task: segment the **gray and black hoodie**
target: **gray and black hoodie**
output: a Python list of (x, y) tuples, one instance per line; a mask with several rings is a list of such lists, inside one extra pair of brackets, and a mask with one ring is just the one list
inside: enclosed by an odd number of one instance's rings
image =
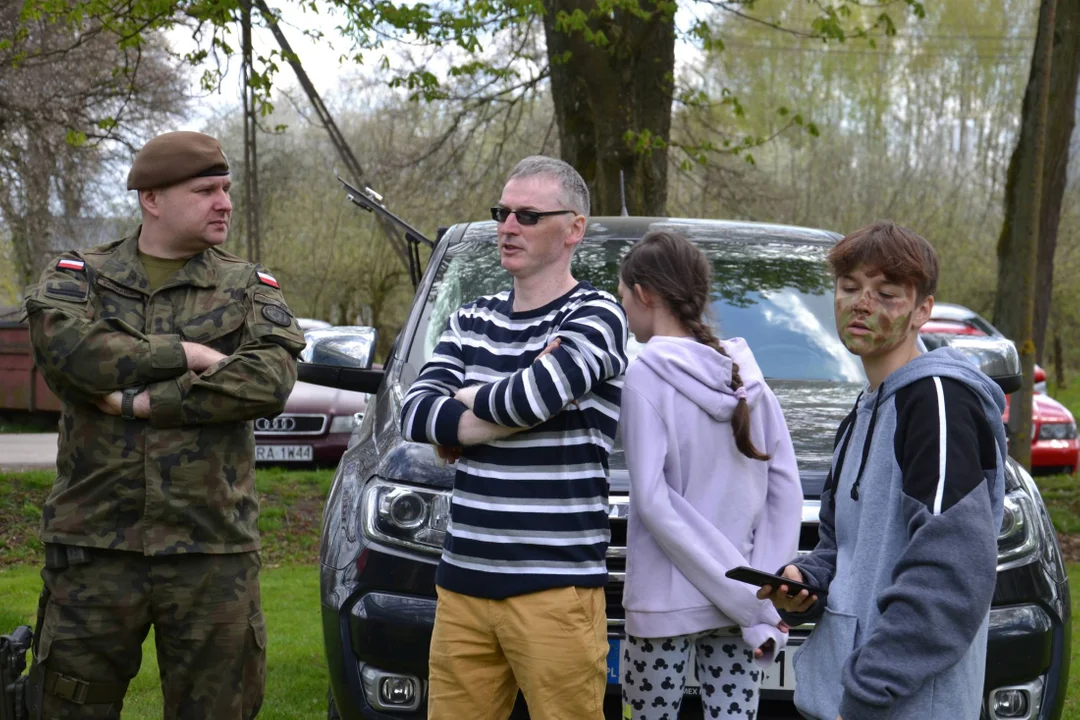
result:
[(802, 713), (818, 720), (914, 719), (925, 720), (974, 720), (980, 715), (990, 605), (996, 581), (997, 536), (1002, 520), (1007, 445), (1001, 416), (1006, 403), (1001, 389), (960, 352), (944, 348), (921, 355), (892, 373), (875, 391), (865, 391), (838, 431), (831, 472), (822, 495), (819, 543), (813, 552), (795, 562), (810, 583), (828, 590), (805, 614), (781, 614), (790, 625), (816, 619), (815, 629), (793, 658), (797, 682), (795, 704)]

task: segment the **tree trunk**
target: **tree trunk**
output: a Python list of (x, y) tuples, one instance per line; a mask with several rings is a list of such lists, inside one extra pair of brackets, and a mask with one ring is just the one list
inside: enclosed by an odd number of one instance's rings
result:
[[(660, 10), (652, 0), (643, 0), (640, 7), (651, 14), (645, 19), (620, 9), (597, 18), (595, 0), (549, 0), (544, 22), (556, 119), (560, 133), (561, 157), (580, 172), (591, 190), (593, 215), (618, 215), (621, 209), (620, 170), (625, 173), (626, 207), (631, 215), (666, 215), (668, 143), (670, 139), (673, 83), (675, 34), (673, 8)], [(601, 44), (589, 41), (581, 30), (564, 31), (556, 26), (561, 13), (571, 15), (577, 10), (589, 15), (589, 30), (602, 33), (611, 43)], [(652, 138), (644, 150), (638, 147), (638, 138)]]
[(998, 247), (998, 285), (995, 303), (995, 325), (1018, 345), (1024, 384), (1012, 398), (1009, 417), (1010, 437), (1010, 455), (1025, 467), (1030, 468), (1035, 347), (1033, 337), (1034, 313), (1046, 132), (1056, 0), (1042, 0), (1039, 17), (1039, 26), (1028, 84), (1023, 102), (1020, 136), (1009, 167), (1005, 198), (1005, 217)]
[(1053, 346), (1053, 355), (1055, 375), (1055, 390), (1059, 390), (1066, 387), (1066, 383), (1063, 358), (1063, 350), (1059, 331), (1055, 328)]
[(1080, 0), (1057, 0), (1050, 79), (1050, 97), (1047, 115), (1047, 127), (1040, 224), (1034, 334), (1037, 362), (1042, 363), (1048, 351), (1046, 341), (1053, 289), (1053, 267), (1064, 194), (1066, 189), (1070, 144), (1075, 122), (1078, 82), (1080, 78)]
[(32, 130), (27, 136), (25, 151), (18, 169), (23, 187), (15, 190), (14, 202), (4, 203), (11, 208), (5, 208), (15, 248), (15, 258), (20, 279), (26, 286), (36, 282), (48, 258), (52, 240), (53, 220), (49, 205), (51, 196), (51, 179), (57, 171), (57, 160), (47, 140)]

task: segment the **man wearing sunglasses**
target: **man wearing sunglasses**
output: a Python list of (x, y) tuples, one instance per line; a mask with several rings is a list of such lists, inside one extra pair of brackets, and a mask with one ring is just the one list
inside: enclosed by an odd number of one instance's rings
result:
[(428, 716), (430, 720), (506, 720), (521, 688), (534, 720), (600, 720), (606, 683), (605, 553), (610, 536), (607, 517), (607, 460), (614, 441), (626, 358), (627, 320), (616, 298), (572, 277), (570, 259), (584, 235), (589, 209), (589, 193), (580, 175), (565, 162), (535, 155), (521, 161), (514, 169), (491, 216), (497, 221), (500, 262), (513, 279), (513, 289), (466, 304), (453, 313), (433, 355), (405, 397), (401, 431), (410, 440), (434, 444), (442, 457), (458, 461), (450, 523), (436, 579), (438, 602), (430, 650)]

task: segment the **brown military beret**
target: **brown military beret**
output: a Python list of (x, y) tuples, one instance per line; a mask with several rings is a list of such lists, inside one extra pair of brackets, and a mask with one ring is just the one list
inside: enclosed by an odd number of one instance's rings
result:
[(216, 138), (198, 132), (178, 131), (159, 135), (148, 141), (137, 154), (127, 177), (127, 190), (147, 190), (167, 187), (197, 177), (229, 175), (228, 160)]

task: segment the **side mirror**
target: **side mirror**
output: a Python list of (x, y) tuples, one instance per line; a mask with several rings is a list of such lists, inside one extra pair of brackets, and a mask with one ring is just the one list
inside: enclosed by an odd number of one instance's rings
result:
[(969, 356), (982, 371), (999, 385), (1006, 395), (1021, 389), (1023, 379), (1018, 352), (1014, 343), (1007, 338), (997, 337), (953, 336), (947, 340), (947, 345)]
[(305, 334), (307, 344), (300, 356), (298, 367), (298, 379), (305, 382), (358, 392), (372, 393), (376, 392), (385, 374), (380, 370), (370, 370), (378, 337), (375, 328), (356, 326), (335, 327), (309, 330)]

